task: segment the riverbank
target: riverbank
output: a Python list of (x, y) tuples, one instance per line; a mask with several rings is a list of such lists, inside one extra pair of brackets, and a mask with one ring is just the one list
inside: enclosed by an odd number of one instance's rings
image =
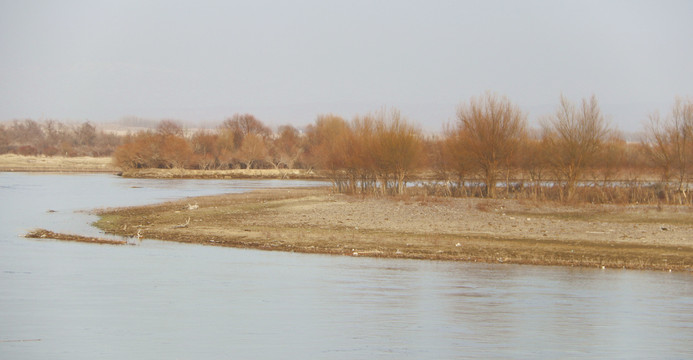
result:
[(136, 169), (126, 170), (121, 173), (122, 177), (133, 178), (166, 179), (281, 179), (304, 180), (326, 180), (325, 177), (314, 172), (301, 169), (237, 169), (215, 170), (175, 169), (160, 169), (148, 168), (146, 169)]
[(107, 173), (117, 173), (123, 177), (134, 178), (161, 179), (282, 179), (305, 180), (326, 180), (325, 176), (312, 171), (301, 169), (237, 169), (215, 170), (175, 169), (132, 169), (123, 171), (113, 165), (111, 157), (93, 157), (27, 156), (12, 154), (1, 154), (0, 159), (0, 172), (53, 172), (92, 173), (96, 172)]
[(141, 235), (146, 238), (221, 246), (339, 255), (462, 261), (685, 271), (693, 271), (693, 210), (689, 207), (663, 206), (632, 206), (588, 205), (579, 207), (511, 200), (461, 199), (423, 197), (384, 198), (352, 196), (332, 193), (328, 188), (312, 189), (276, 189), (237, 194), (193, 198), (155, 205), (105, 210), (99, 212), (101, 218), (95, 225), (109, 233), (125, 236)]
[(0, 157), (0, 172), (63, 172), (86, 173), (96, 172), (101, 173), (114, 173), (119, 170), (113, 165), (111, 157), (70, 157), (54, 156), (50, 157), (44, 156), (27, 156), (12, 154), (2, 154)]

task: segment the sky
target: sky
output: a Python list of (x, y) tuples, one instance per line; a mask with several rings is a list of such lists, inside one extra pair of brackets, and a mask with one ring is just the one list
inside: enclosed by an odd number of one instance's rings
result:
[(525, 112), (531, 125), (555, 112), (561, 94), (576, 103), (595, 94), (606, 117), (620, 130), (638, 132), (651, 112), (669, 113), (676, 96), (693, 97), (693, 1), (437, 1), (433, 0), (363, 1), (298, 0), (294, 1), (196, 1), (0, 0), (0, 121), (25, 118), (109, 122), (132, 116), (148, 119), (177, 119), (189, 124), (218, 123), (236, 113), (250, 113), (271, 127), (286, 124), (301, 126), (314, 122), (319, 114), (336, 114), (348, 119), (386, 108), (398, 108), (404, 117), (428, 131), (438, 131), (455, 120), (458, 106), (490, 90), (508, 98)]

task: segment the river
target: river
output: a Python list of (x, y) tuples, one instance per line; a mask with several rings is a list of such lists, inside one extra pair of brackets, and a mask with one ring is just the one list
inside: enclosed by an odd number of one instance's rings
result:
[(79, 175), (0, 173), (0, 359), (429, 359), (502, 358), (693, 358), (693, 274), (678, 273), (362, 258), (270, 252), (144, 240), (137, 246), (100, 245), (21, 238), (21, 234), (34, 227), (89, 235), (102, 235), (89, 224), (96, 218), (87, 211), (94, 208), (144, 204), (185, 197), (277, 186), (305, 186), (307, 182), (125, 179), (105, 174)]

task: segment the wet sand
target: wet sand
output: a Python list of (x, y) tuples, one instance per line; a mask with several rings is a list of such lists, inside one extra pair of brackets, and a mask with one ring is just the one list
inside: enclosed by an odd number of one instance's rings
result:
[(44, 229), (36, 229), (31, 231), (25, 235), (26, 238), (43, 239), (50, 239), (66, 241), (82, 242), (99, 244), (122, 245), (128, 244), (126, 240), (115, 240), (105, 239), (93, 237), (88, 237), (79, 235), (71, 234), (58, 233), (54, 232)]

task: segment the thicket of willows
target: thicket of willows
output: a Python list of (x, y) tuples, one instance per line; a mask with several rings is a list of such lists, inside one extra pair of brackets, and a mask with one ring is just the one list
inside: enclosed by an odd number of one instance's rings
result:
[(247, 168), (303, 169), (324, 174), (339, 192), (370, 194), (391, 194), (416, 193), (422, 195), (495, 197), (604, 203), (661, 203), (692, 204), (689, 187), (693, 172), (693, 99), (676, 99), (670, 114), (650, 114), (642, 141), (636, 143), (626, 142), (604, 117), (594, 96), (574, 103), (562, 96), (555, 112), (544, 117), (539, 129), (528, 128), (526, 114), (506, 97), (487, 92), (459, 106), (456, 119), (440, 134), (425, 137), (419, 127), (405, 119), (397, 110), (383, 110), (346, 120), (336, 115), (319, 115), (314, 123), (301, 130), (289, 125), (281, 126), (274, 132), (251, 114), (236, 114), (214, 130), (187, 131), (174, 121), (161, 121), (156, 129), (120, 136), (98, 132), (90, 123), (68, 126), (55, 122), (16, 121), (0, 127), (0, 152), (55, 155), (112, 155), (116, 165), (124, 169), (155, 168), (216, 169)]

